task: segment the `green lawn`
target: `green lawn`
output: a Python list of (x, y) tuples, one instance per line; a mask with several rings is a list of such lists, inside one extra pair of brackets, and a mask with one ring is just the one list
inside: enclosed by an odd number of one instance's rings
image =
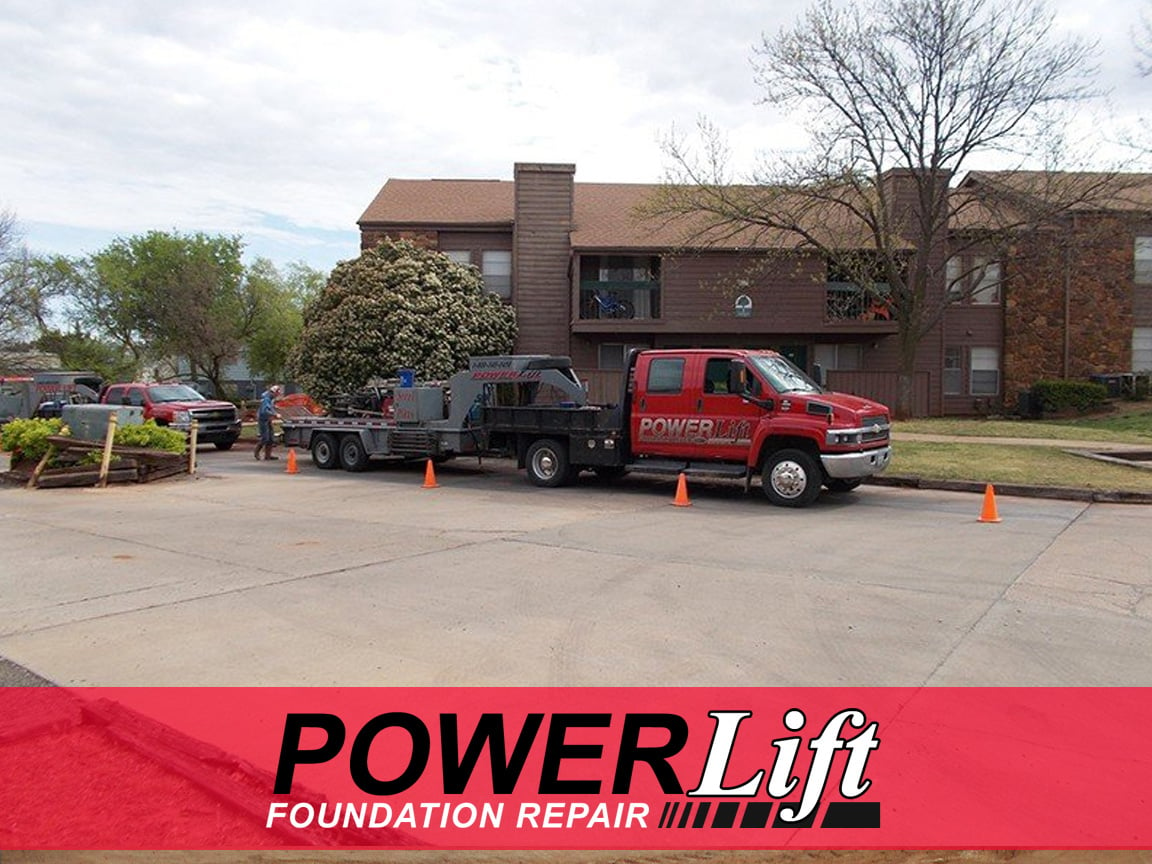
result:
[[(1112, 464), (1067, 453), (1059, 447), (987, 443), (896, 441), (889, 473), (933, 479), (1048, 486), (1061, 486), (1099, 490), (1152, 492), (1152, 469)], [(1134, 449), (1152, 449), (1152, 404), (1146, 403), (1119, 403), (1113, 412), (1086, 417), (1040, 421), (989, 419), (930, 418), (895, 422), (894, 431), (899, 432), (971, 437), (1062, 440), (1083, 440), (1132, 444)]]
[(1069, 419), (1034, 421), (1003, 419), (929, 418), (895, 422), (894, 429), (898, 432), (920, 433), (980, 437), (1035, 438), (1062, 440), (1082, 440), (1107, 441), (1152, 446), (1152, 403), (1120, 403), (1115, 411), (1110, 413)]

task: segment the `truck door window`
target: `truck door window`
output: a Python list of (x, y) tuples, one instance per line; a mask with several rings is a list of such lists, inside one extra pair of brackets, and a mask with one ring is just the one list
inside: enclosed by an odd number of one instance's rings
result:
[(678, 393), (682, 391), (684, 372), (684, 358), (655, 358), (649, 365), (647, 381), (647, 393)]
[(731, 361), (727, 358), (712, 358), (707, 360), (705, 369), (704, 392), (708, 394), (725, 395), (731, 393), (729, 384), (731, 368)]

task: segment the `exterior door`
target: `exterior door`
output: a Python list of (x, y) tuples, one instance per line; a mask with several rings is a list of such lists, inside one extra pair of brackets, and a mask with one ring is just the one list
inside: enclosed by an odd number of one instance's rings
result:
[(697, 406), (701, 385), (693, 380), (699, 366), (696, 355), (686, 353), (682, 355), (640, 356), (636, 371), (636, 385), (631, 422), (632, 451), (640, 455), (690, 458), (699, 447), (691, 441), (694, 436), (691, 430), (698, 425), (699, 418)]
[(707, 458), (736, 462), (746, 462), (754, 431), (765, 410), (741, 398), (732, 377), (732, 356), (719, 355), (702, 358), (703, 386), (698, 405), (701, 433), (706, 442)]

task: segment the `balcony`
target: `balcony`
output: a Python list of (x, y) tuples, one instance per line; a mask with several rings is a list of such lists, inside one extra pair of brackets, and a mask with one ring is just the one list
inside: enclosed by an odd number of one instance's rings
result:
[(581, 280), (579, 288), (579, 317), (580, 321), (601, 320), (653, 320), (660, 318), (660, 284), (658, 280), (642, 281), (631, 280), (619, 281)]
[(864, 290), (856, 283), (841, 282), (827, 282), (825, 292), (825, 324), (863, 324), (870, 330), (876, 328), (895, 331), (896, 325), (887, 284), (875, 284)]

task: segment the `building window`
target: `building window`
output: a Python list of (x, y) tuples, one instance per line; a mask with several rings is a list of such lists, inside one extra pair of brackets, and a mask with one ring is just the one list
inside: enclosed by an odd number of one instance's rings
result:
[(999, 364), (999, 351), (995, 348), (975, 348), (970, 348), (970, 393), (974, 396), (995, 396), (999, 394), (1000, 377)]
[(442, 253), (448, 258), (455, 263), (463, 265), (471, 265), (471, 252), (468, 250), (443, 250)]
[(1144, 373), (1152, 372), (1152, 327), (1138, 327), (1133, 329), (1132, 346), (1132, 371)]
[(855, 371), (863, 368), (863, 345), (856, 343), (845, 343), (843, 344), (817, 344), (813, 346), (813, 373), (819, 372), (819, 378), (817, 382), (823, 386), (827, 384), (827, 371)]
[(642, 349), (650, 346), (644, 345), (636, 345), (620, 343), (603, 343), (598, 346), (598, 369), (617, 371), (624, 369), (629, 352), (635, 349)]
[(1152, 236), (1141, 236), (1135, 238), (1135, 254), (1134, 283), (1142, 285), (1152, 285)]
[(656, 256), (610, 256), (586, 255), (580, 257), (579, 276), (579, 317), (584, 320), (607, 318), (655, 319), (660, 317), (660, 258)]
[(683, 387), (684, 358), (658, 358), (651, 361), (648, 372), (647, 391), (651, 393), (679, 393)]
[(481, 270), (485, 289), (501, 297), (511, 298), (512, 252), (502, 250), (485, 250), (482, 254), (482, 263)]
[(969, 302), (976, 305), (995, 305), (1001, 302), (1001, 264), (982, 256), (953, 256), (947, 260), (945, 271), (946, 292), (950, 303)]
[(971, 298), (972, 304), (998, 304), (1000, 300), (1001, 269), (999, 263), (978, 258), (975, 262), (973, 277), (973, 287)]
[(947, 396), (958, 396), (963, 394), (963, 350), (959, 347), (945, 347), (942, 380), (943, 388), (943, 394)]

